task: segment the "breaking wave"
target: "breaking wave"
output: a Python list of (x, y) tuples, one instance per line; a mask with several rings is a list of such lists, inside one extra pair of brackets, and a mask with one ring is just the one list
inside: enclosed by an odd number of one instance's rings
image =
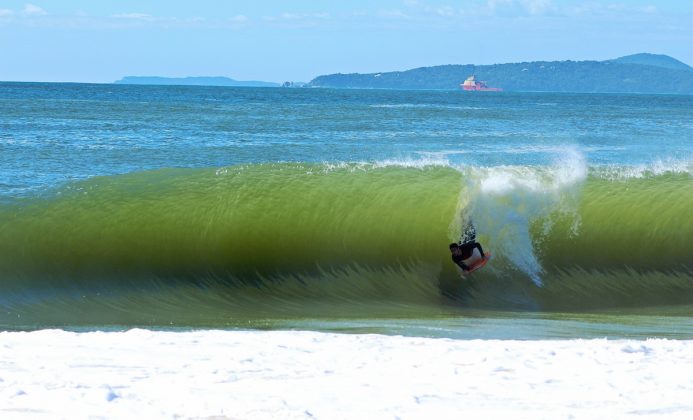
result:
[[(688, 164), (648, 168), (589, 167), (578, 153), (570, 153), (550, 166), (452, 167), (444, 161), (393, 161), (374, 163), (309, 164), (295, 163), (245, 165), (208, 169), (168, 169), (94, 178), (69, 184), (44, 195), (13, 200), (0, 206), (0, 302), (4, 324), (21, 317), (26, 322), (79, 322), (84, 320), (113, 323), (222, 322), (242, 318), (321, 314), (370, 316), (474, 308), (559, 311), (690, 304), (693, 293), (693, 184)], [(495, 256), (491, 264), (467, 280), (460, 279), (446, 249), (472, 221), (480, 241)]]

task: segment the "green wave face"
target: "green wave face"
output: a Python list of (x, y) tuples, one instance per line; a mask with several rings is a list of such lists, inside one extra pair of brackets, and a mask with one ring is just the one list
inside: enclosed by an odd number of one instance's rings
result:
[[(226, 322), (230, 319), (330, 313), (337, 315), (411, 314), (463, 307), (546, 310), (574, 310), (630, 306), (691, 304), (693, 293), (693, 184), (689, 174), (671, 173), (618, 180), (548, 168), (467, 168), (459, 170), (443, 166), (414, 167), (365, 165), (269, 164), (210, 169), (170, 169), (97, 178), (71, 184), (47, 196), (16, 201), (0, 207), (0, 289), (6, 297), (0, 303), (10, 318), (18, 314), (38, 322), (46, 318), (77, 322), (88, 312), (91, 322), (156, 323), (172, 319), (184, 324)], [(495, 255), (490, 265), (465, 281), (460, 281), (446, 249), (449, 242), (458, 240), (465, 220), (473, 220), (484, 248)]]
[(693, 180), (688, 174), (669, 175), (617, 181), (590, 180), (581, 191), (582, 196), (576, 213), (579, 217), (577, 227), (562, 219), (553, 226), (548, 234), (542, 235), (539, 226), (535, 226), (536, 236), (541, 238), (543, 252), (552, 269), (580, 266), (584, 268), (614, 269), (626, 266), (637, 271), (665, 271), (692, 266), (693, 260)]
[(48, 199), (34, 200), (4, 210), (1, 217), (3, 234), (1, 265), (4, 270), (18, 270), (35, 274), (62, 273), (77, 277), (93, 273), (146, 273), (166, 275), (209, 273), (229, 273), (239, 277), (274, 274), (358, 264), (379, 266), (412, 259), (440, 261), (441, 250), (446, 251), (448, 226), (459, 196), (460, 174), (449, 168), (424, 169), (355, 167), (331, 168), (317, 166), (284, 164), (226, 168), (221, 170), (167, 170), (93, 179), (75, 184)]

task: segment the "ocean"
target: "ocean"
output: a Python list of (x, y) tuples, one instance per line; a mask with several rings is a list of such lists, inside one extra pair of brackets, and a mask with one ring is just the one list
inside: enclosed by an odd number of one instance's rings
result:
[[(693, 340), (693, 95), (652, 95), (143, 86), (0, 82), (0, 328), (6, 330), (57, 328), (77, 331), (124, 330), (136, 327), (181, 331), (200, 329), (303, 330), (467, 339), (664, 338)], [(448, 244), (459, 240), (469, 224), (475, 228), (479, 242), (494, 256), (486, 267), (462, 280), (450, 258)]]

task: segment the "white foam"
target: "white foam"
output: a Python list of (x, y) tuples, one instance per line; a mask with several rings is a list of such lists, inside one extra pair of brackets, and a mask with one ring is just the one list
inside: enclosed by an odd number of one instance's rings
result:
[(562, 150), (560, 157), (555, 160), (554, 164), (548, 167), (518, 166), (499, 166), (487, 168), (480, 168), (480, 172), (476, 176), (481, 179), (481, 193), (486, 194), (506, 194), (510, 192), (519, 190), (536, 192), (557, 191), (582, 182), (587, 178), (587, 165), (583, 155), (572, 149)]
[(552, 214), (570, 215), (574, 220), (573, 224), (575, 231), (579, 225), (579, 218), (576, 210), (580, 186), (587, 177), (587, 165), (583, 156), (574, 149), (565, 149), (551, 167), (503, 166), (484, 168), (472, 168), (470, 176), (468, 217), (472, 219), (477, 229), (488, 242), (490, 250), (500, 251), (515, 267), (529, 276), (535, 284), (542, 285), (541, 277), (543, 270), (535, 251), (530, 231), (531, 224), (540, 219), (546, 223), (544, 228), (548, 233)]
[(223, 331), (157, 332), (145, 330), (76, 333), (54, 330), (0, 333), (0, 398), (3, 418), (201, 418), (214, 417), (263, 419), (276, 418), (570, 418), (620, 418), (643, 415), (687, 419), (693, 417), (693, 341), (659, 340), (552, 340), (530, 341), (462, 340), (372, 335), (347, 335), (289, 331)]
[[(305, 169), (307, 173), (311, 174), (316, 173), (326, 173), (343, 170), (351, 172), (366, 171), (379, 168), (393, 167), (423, 169), (431, 167), (451, 167), (450, 162), (446, 159), (431, 157), (423, 157), (417, 159), (413, 158), (393, 159), (386, 159), (368, 162), (364, 161), (354, 162), (335, 161), (337, 162), (325, 161), (318, 163), (292, 162), (290, 161), (278, 163), (267, 164), (268, 166), (282, 170), (284, 166)], [(238, 166), (222, 167), (215, 170), (216, 176), (223, 176), (232, 172), (239, 173), (253, 166), (248, 164)]]
[(591, 173), (599, 178), (617, 181), (618, 180), (639, 179), (668, 174), (684, 174), (693, 175), (693, 159), (674, 160), (656, 160), (650, 163), (627, 166), (613, 165), (607, 165), (594, 168)]
[(431, 157), (423, 157), (416, 159), (411, 158), (395, 159), (385, 159), (372, 162), (322, 162), (320, 170), (323, 172), (328, 172), (336, 170), (364, 171), (376, 168), (398, 167), (403, 168), (408, 168), (423, 169), (431, 167), (451, 167), (450, 162), (446, 159)]
[(438, 157), (423, 157), (418, 159), (387, 159), (378, 161), (374, 163), (373, 167), (395, 167), (416, 168), (420, 169), (433, 166), (442, 166), (447, 167), (451, 166), (449, 161), (447, 159)]

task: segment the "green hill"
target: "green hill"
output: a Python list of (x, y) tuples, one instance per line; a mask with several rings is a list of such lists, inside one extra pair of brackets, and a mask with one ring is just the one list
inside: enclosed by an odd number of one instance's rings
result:
[[(672, 63), (679, 61), (667, 56), (656, 56), (649, 54), (639, 54), (614, 60), (600, 61), (550, 61), (514, 63), (477, 66), (473, 65), (445, 65), (419, 68), (405, 71), (363, 74), (335, 74), (316, 77), (308, 85), (314, 87), (348, 88), (415, 89), (459, 89), (459, 84), (472, 74), (476, 75), (477, 80), (486, 81), (490, 87), (500, 87), (507, 91), (599, 92), (646, 93), (666, 93), (693, 94), (693, 71), (685, 68), (671, 68)], [(634, 58), (642, 62), (630, 62)], [(647, 64), (640, 63), (647, 60)]]
[(198, 86), (234, 86), (257, 87), (276, 87), (281, 86), (277, 83), (257, 81), (239, 81), (225, 77), (189, 77), (179, 78), (157, 77), (135, 76), (127, 76), (113, 83), (118, 84), (156, 85), (175, 85)]
[(629, 64), (638, 64), (647, 65), (678, 70), (686, 70), (693, 71), (693, 68), (684, 63), (669, 56), (646, 53), (639, 53), (618, 58), (609, 61), (616, 63)]

